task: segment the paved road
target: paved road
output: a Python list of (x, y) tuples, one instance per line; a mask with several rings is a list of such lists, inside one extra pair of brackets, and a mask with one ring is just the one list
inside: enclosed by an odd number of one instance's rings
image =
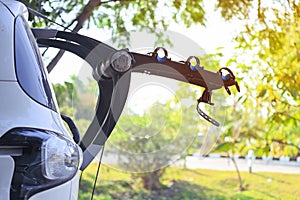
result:
[[(300, 162), (294, 162), (296, 161), (288, 162), (279, 161), (271, 160), (267, 161), (261, 160), (253, 160), (252, 172), (276, 172), (294, 174), (300, 174)], [(204, 157), (188, 156), (186, 159), (186, 167), (189, 168), (211, 169), (214, 170), (235, 170), (234, 166), (231, 160), (227, 158), (216, 158)], [(118, 161), (117, 155), (113, 154), (107, 154), (105, 153), (103, 157), (102, 162), (108, 164), (116, 164)], [(243, 159), (236, 159), (240, 171), (249, 171), (247, 160)], [(180, 167), (184, 166), (184, 162), (182, 160), (178, 160), (171, 165)]]
[[(271, 161), (256, 160), (253, 162), (252, 171), (255, 172), (276, 172), (294, 174), (300, 174), (300, 163), (298, 162), (287, 162), (275, 161), (271, 160)], [(207, 157), (205, 158), (197, 157), (193, 157), (191, 156), (186, 158), (186, 166), (189, 168), (211, 169), (216, 170), (235, 170), (234, 166), (232, 162), (232, 161), (227, 158), (211, 158)], [(247, 160), (243, 159), (237, 159), (237, 164), (239, 168), (240, 171), (247, 171), (249, 170)], [(181, 160), (174, 163), (174, 166), (183, 166), (183, 161)]]

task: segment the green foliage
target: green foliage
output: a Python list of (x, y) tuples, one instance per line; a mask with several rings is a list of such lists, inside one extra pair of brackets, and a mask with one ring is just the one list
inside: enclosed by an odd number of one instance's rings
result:
[[(245, 89), (243, 95), (247, 96), (247, 101), (243, 103), (243, 109), (239, 110), (243, 119), (251, 123), (242, 123), (248, 133), (252, 132), (248, 141), (248, 145), (255, 149), (257, 155), (270, 154), (276, 157), (284, 155), (295, 156), (300, 153), (299, 148), (300, 141), (299, 134), (299, 106), (300, 100), (299, 95), (300, 88), (299, 75), (300, 77), (299, 64), (299, 34), (300, 30), (299, 23), (299, 2), (296, 1), (280, 2), (275, 1), (267, 6), (259, 3), (258, 8), (258, 14), (256, 18), (248, 19), (244, 31), (235, 39), (238, 43), (237, 54), (227, 64), (242, 69), (240, 76), (245, 78), (241, 80), (244, 84)], [(248, 55), (247, 61), (242, 59), (247, 57), (242, 55)]]
[(220, 9), (222, 17), (227, 20), (230, 20), (237, 17), (241, 19), (249, 18), (250, 11), (254, 1), (252, 0), (229, 0), (231, 1), (225, 0), (217, 0), (216, 9)]
[(55, 92), (57, 101), (59, 105), (63, 105), (71, 107), (73, 103), (74, 102), (78, 101), (77, 93), (76, 92), (74, 86), (74, 84), (70, 82), (64, 82), (64, 84), (59, 84), (59, 83), (53, 86), (54, 92)]
[[(175, 22), (180, 23), (182, 22), (188, 26), (186, 27), (189, 27), (196, 22), (198, 22), (202, 24), (203, 25), (205, 25), (205, 11), (203, 8), (203, 4), (202, 0), (194, 1), (196, 0), (191, 0), (181, 1), (176, 0), (172, 2), (174, 3), (173, 4), (179, 11), (179, 13), (174, 13), (173, 16), (173, 20), (174, 18)], [(180, 15), (180, 19), (179, 17)]]
[(226, 152), (227, 152), (233, 149), (234, 147), (234, 143), (230, 142), (226, 142), (219, 144), (216, 148), (217, 151)]
[(62, 84), (58, 83), (53, 86), (54, 91), (56, 96), (59, 107), (60, 113), (64, 114), (71, 117), (74, 121), (78, 128), (81, 135), (84, 134), (93, 117), (96, 104), (98, 89), (96, 81), (92, 80), (88, 80), (84, 82), (77, 77), (72, 75), (70, 82), (65, 82)]
[[(71, 29), (75, 27), (77, 22), (84, 24), (86, 28), (89, 28), (90, 21), (94, 23), (97, 27), (111, 31), (113, 40), (117, 40), (120, 46), (128, 45), (129, 31), (136, 30), (145, 30), (151, 32), (156, 33), (159, 39), (163, 36), (162, 31), (167, 29), (171, 21), (174, 20), (179, 23), (183, 22), (184, 25), (189, 26), (199, 23), (204, 25), (205, 19), (205, 12), (203, 8), (202, 1), (195, 1), (191, 0), (185, 1), (180, 0), (168, 1), (160, 1), (156, 0), (146, 1), (113, 1), (115, 0), (102, 1), (88, 0), (90, 1), (76, 0), (78, 1), (64, 0), (59, 2), (54, 0), (45, 0), (41, 1), (21, 1), (31, 8), (38, 11), (48, 17), (52, 20), (62, 24), (62, 25)], [(45, 27), (58, 26), (53, 23), (30, 14), (30, 21), (32, 21), (32, 26), (37, 27)], [(83, 22), (88, 21), (88, 23)]]

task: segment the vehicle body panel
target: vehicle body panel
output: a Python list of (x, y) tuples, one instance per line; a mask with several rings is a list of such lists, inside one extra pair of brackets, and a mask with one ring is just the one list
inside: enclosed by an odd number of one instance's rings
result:
[(10, 11), (14, 16), (22, 15), (23, 16), (27, 19), (28, 17), (28, 13), (27, 9), (25, 5), (17, 1), (7, 0), (1, 0), (0, 2), (2, 2)]
[(71, 139), (70, 134), (66, 130), (61, 122), (59, 114), (44, 106), (35, 102), (31, 98), (26, 95), (17, 82), (6, 82), (0, 81), (0, 92), (5, 92), (5, 94), (1, 95), (0, 103), (0, 107), (1, 113), (5, 113), (5, 115), (0, 115), (0, 137), (5, 133), (11, 129), (17, 127), (32, 127), (36, 128), (49, 130), (55, 132), (64, 134), (67, 137)]
[(10, 186), (12, 179), (14, 171), (14, 161), (12, 158), (12, 157), (5, 155), (0, 155), (0, 194), (0, 200), (9, 200), (10, 198)]
[(37, 195), (35, 195), (28, 199), (30, 200), (73, 200), (77, 200), (78, 196), (78, 191), (79, 175), (77, 175), (70, 181), (61, 185), (55, 187), (36, 194)]
[[(4, 4), (0, 1), (0, 11), (1, 15), (0, 20), (0, 47), (4, 47), (0, 49), (0, 81), (17, 81), (16, 77), (14, 65), (14, 52), (13, 47), (14, 47), (13, 43), (14, 37), (13, 38), (14, 23), (12, 23), (14, 21), (14, 17), (13, 15)], [(7, 23), (7, 22), (11, 22), (11, 23)]]

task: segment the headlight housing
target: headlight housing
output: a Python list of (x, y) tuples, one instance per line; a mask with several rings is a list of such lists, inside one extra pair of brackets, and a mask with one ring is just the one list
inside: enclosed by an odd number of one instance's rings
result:
[(0, 138), (0, 146), (13, 148), (11, 147), (22, 149), (22, 155), (12, 155), (15, 162), (15, 169), (13, 179), (11, 184), (10, 197), (12, 199), (27, 199), (37, 193), (64, 183), (72, 179), (77, 173), (82, 161), (82, 153), (78, 145), (77, 145), (69, 139), (51, 131), (38, 129), (22, 128), (10, 130)]
[(42, 159), (44, 162), (43, 169), (43, 173), (44, 177), (51, 180), (62, 179), (66, 179), (71, 176), (76, 172), (77, 172), (80, 161), (80, 156), (77, 145), (63, 138), (59, 137), (51, 137), (43, 143), (42, 154)]

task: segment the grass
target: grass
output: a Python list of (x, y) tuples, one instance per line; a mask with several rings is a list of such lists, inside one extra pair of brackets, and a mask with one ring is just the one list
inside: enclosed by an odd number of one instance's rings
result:
[[(100, 175), (98, 179), (96, 191), (94, 196), (94, 200), (128, 199), (133, 200), (141, 200), (145, 199), (150, 200), (154, 199), (165, 200), (190, 200), (207, 199), (211, 200), (216, 199), (238, 199), (242, 200), (261, 199), (265, 200), (269, 199), (300, 200), (300, 174), (262, 173), (253, 173), (243, 172), (241, 173), (246, 191), (238, 191), (237, 173), (233, 171), (220, 171), (196, 169), (168, 168), (162, 178), (163, 188), (159, 190), (149, 191), (142, 188), (138, 179), (131, 178), (130, 174), (120, 172), (108, 166), (102, 165)], [(79, 197), (80, 200), (89, 200), (91, 196), (92, 187), (94, 180), (97, 165), (93, 164), (83, 174), (80, 186)]]

